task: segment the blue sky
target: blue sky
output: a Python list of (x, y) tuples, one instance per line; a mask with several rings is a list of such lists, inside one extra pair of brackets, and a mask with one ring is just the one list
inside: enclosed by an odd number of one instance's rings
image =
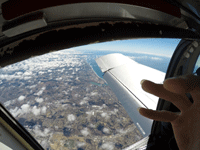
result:
[(151, 54), (161, 56), (171, 57), (176, 47), (180, 41), (180, 39), (158, 39), (153, 38), (149, 39), (139, 39), (127, 40), (123, 40), (108, 42), (92, 44), (87, 45), (74, 48), (72, 49), (79, 50), (106, 50), (118, 52), (133, 52)]

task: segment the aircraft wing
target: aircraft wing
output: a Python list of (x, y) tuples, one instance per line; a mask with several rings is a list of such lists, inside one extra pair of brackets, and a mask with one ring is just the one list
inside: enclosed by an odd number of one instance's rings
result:
[(163, 82), (165, 77), (165, 73), (162, 72), (144, 65), (138, 63), (128, 57), (121, 54), (115, 53), (116, 54), (112, 54), (106, 55), (96, 59), (96, 61), (98, 65), (104, 74), (103, 78), (105, 79), (121, 103), (132, 120), (144, 137), (148, 136), (150, 134), (151, 128), (153, 121), (140, 115), (138, 111), (137, 110), (138, 107), (142, 107), (150, 109), (156, 110), (157, 105), (158, 101), (158, 97), (155, 96), (144, 91), (141, 87), (140, 81), (143, 79), (147, 79), (156, 83), (161, 83)]

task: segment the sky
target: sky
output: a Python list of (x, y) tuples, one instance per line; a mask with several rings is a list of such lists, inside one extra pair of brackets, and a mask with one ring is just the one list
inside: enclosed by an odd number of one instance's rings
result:
[(121, 40), (108, 42), (91, 44), (74, 48), (72, 49), (79, 50), (106, 50), (118, 52), (133, 52), (151, 54), (161, 56), (171, 57), (176, 47), (180, 41), (180, 39), (158, 39), (152, 38), (150, 39), (141, 39), (125, 40)]

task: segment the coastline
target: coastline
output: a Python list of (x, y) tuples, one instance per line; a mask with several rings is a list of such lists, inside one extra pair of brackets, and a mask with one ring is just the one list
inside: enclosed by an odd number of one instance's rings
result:
[[(97, 77), (99, 79), (103, 80), (106, 84), (107, 85), (108, 85), (105, 79), (102, 78), (98, 76), (98, 75), (95, 71), (90, 63), (86, 60), (86, 61), (94, 73)], [(103, 83), (102, 85), (104, 85)]]

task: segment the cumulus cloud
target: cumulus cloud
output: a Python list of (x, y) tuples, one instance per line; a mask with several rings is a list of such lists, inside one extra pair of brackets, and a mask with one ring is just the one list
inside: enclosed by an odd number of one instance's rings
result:
[(42, 132), (41, 127), (40, 125), (36, 125), (33, 127), (33, 131), (36, 137), (38, 136), (41, 137), (45, 137), (49, 135), (50, 133), (50, 129), (49, 128), (45, 128)]
[(113, 150), (114, 148), (114, 143), (112, 142), (108, 142), (104, 143), (101, 147), (102, 149), (107, 150)]
[(86, 112), (86, 113), (88, 116), (87, 115), (88, 119), (93, 115), (94, 115), (94, 111), (93, 110), (91, 111)]
[(46, 108), (47, 110), (46, 106), (43, 106), (41, 109), (41, 113), (45, 114), (46, 112)]
[(39, 71), (40, 76), (41, 75), (45, 73), (44, 71)]
[(28, 113), (30, 110), (30, 105), (28, 104), (23, 104), (21, 107), (23, 113)]
[(99, 94), (96, 92), (91, 92), (91, 96), (94, 96)]
[(102, 115), (101, 116), (106, 119), (109, 119), (109, 117), (108, 113), (104, 112), (100, 114)]
[(28, 88), (32, 88), (31, 89), (36, 87), (38, 85), (32, 85), (31, 86), (27, 86)]
[(22, 75), (28, 76), (32, 75), (32, 72), (31, 71), (27, 71)]
[(60, 78), (57, 78), (55, 79), (59, 81), (62, 80), (62, 77), (58, 77)]
[(114, 112), (117, 113), (118, 111), (118, 109), (114, 108)]
[(22, 72), (17, 72), (14, 74), (18, 75), (22, 75), (24, 73)]
[(28, 104), (24, 104), (20, 107), (22, 108), (15, 107), (14, 109), (10, 109), (11, 114), (15, 117), (19, 115), (22, 115), (30, 112), (30, 105)]
[(84, 97), (83, 100), (89, 100), (89, 98), (88, 97)]
[(89, 132), (88, 128), (85, 128), (81, 130), (81, 133), (84, 135), (82, 136), (86, 136), (90, 133)]
[(108, 134), (109, 132), (110, 134), (110, 130), (109, 129), (104, 127), (103, 130), (103, 132)]
[(46, 108), (47, 110), (46, 106), (44, 106), (41, 108), (40, 108), (36, 106), (32, 107), (31, 108), (29, 104), (23, 104), (20, 108), (16, 107), (14, 109), (10, 109), (11, 114), (15, 117), (19, 115), (20, 116), (27, 113), (32, 113), (37, 116), (38, 114), (39, 116), (42, 112), (43, 114), (46, 113)]
[(36, 102), (41, 103), (43, 102), (43, 98), (35, 98)]
[(24, 80), (28, 80), (32, 78), (29, 76), (28, 77), (26, 76), (23, 77)]
[(15, 109), (10, 109), (10, 113), (15, 117), (19, 115), (20, 113), (21, 115), (21, 109), (20, 109), (17, 107), (13, 108)]
[(76, 72), (81, 69), (77, 68), (75, 70)]
[(122, 134), (128, 133), (127, 132), (127, 131), (122, 129), (117, 129), (116, 131)]
[(46, 140), (42, 140), (41, 143), (40, 143), (43, 148), (46, 149), (49, 147), (49, 143), (48, 140), (44, 139)]
[(22, 96), (18, 97), (18, 101), (23, 101), (25, 98), (25, 96), (21, 95)]
[(89, 102), (85, 99), (87, 98), (83, 98), (83, 100), (79, 103), (80, 105), (87, 104)]
[(34, 94), (35, 95), (39, 95), (37, 96), (41, 95), (46, 88), (47, 87), (42, 87), (40, 91), (39, 92)]
[(91, 123), (89, 126), (90, 127), (95, 128), (95, 125)]
[(77, 142), (76, 145), (77, 143), (77, 147), (82, 147), (86, 145), (84, 142)]
[(80, 94), (75, 94), (74, 97), (78, 97), (79, 95)]
[(68, 117), (68, 121), (70, 121), (70, 122), (75, 120), (76, 119), (75, 115), (71, 114), (69, 114)]
[(10, 101), (6, 101), (4, 104), (5, 107), (8, 107), (12, 102), (12, 100), (8, 100)]
[(41, 109), (36, 107), (38, 106), (34, 106), (32, 109), (32, 113), (37, 116), (38, 115), (39, 115), (41, 110), (39, 110)]

